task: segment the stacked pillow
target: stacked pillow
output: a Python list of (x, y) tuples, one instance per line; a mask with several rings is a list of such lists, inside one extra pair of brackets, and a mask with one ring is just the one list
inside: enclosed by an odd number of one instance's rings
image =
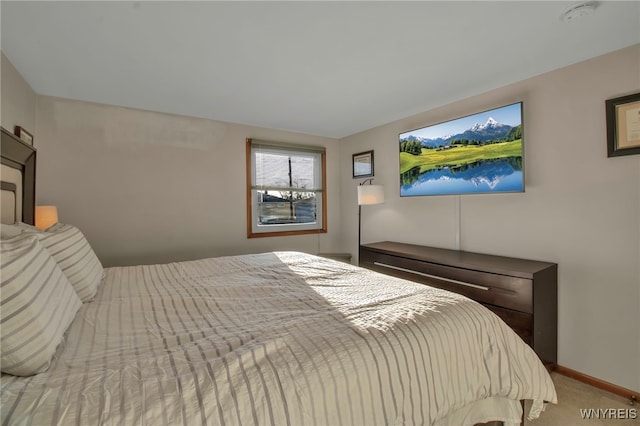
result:
[(0, 224), (0, 233), (1, 239), (8, 239), (19, 235), (25, 232), (41, 232), (39, 229), (32, 225), (27, 224), (23, 222), (18, 222), (15, 224)]
[(0, 305), (1, 343), (1, 356), (0, 363), (2, 372), (20, 376), (27, 376), (45, 371), (48, 367), (51, 359), (67, 328), (74, 318), (82, 303), (65, 275), (56, 262), (38, 240), (37, 236), (31, 233), (24, 233), (8, 240), (0, 240), (1, 270), (1, 287), (2, 291)]
[(1, 225), (0, 273), (1, 287), (0, 299), (1, 353), (0, 367), (3, 373), (23, 376), (39, 373), (46, 370), (58, 344), (82, 303), (91, 300), (95, 295), (104, 273), (102, 265), (82, 233), (75, 226), (58, 224), (43, 232), (27, 224)]
[(42, 244), (56, 261), (69, 280), (79, 297), (84, 302), (91, 300), (95, 295), (103, 276), (103, 267), (90, 245), (80, 230), (74, 226), (70, 225), (57, 224), (43, 232), (37, 234)]
[(31, 225), (21, 223), (14, 225), (2, 225), (0, 228), (2, 239), (9, 238), (24, 234), (31, 234), (36, 235), (52, 257), (56, 260), (80, 298), (84, 302), (91, 300), (95, 295), (103, 276), (103, 267), (90, 245), (80, 230), (74, 226), (66, 224), (56, 224), (44, 231), (39, 230)]

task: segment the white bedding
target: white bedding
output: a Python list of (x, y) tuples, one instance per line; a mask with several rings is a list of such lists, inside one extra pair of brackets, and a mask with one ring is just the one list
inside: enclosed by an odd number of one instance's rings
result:
[(382, 275), (346, 264), (296, 252), (278, 252), (148, 266), (108, 268), (94, 301), (83, 304), (47, 372), (31, 377), (1, 376), (2, 424), (127, 425), (147, 424), (308, 425), (446, 424), (466, 417), (470, 423), (489, 420), (468, 408), (503, 400), (502, 418), (511, 421), (518, 415), (518, 399), (534, 399), (534, 418), (545, 401), (557, 402), (552, 381), (536, 355), (508, 326), (482, 306), (460, 295)]

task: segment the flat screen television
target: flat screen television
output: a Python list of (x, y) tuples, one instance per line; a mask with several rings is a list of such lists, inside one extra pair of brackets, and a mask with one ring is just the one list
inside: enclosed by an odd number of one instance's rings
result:
[(478, 193), (524, 192), (522, 110), (524, 105), (520, 102), (399, 134), (400, 162), (400, 196), (441, 195), (452, 195)]

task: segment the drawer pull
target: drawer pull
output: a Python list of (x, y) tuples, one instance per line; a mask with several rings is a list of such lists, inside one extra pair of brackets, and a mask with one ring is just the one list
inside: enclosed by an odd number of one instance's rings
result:
[(373, 261), (374, 265), (406, 272), (430, 278), (432, 278), (457, 284), (469, 287), (486, 291), (490, 289), (489, 287), (469, 283), (461, 281), (438, 276), (425, 273), (409, 269), (391, 265), (386, 264), (379, 262), (374, 262)]

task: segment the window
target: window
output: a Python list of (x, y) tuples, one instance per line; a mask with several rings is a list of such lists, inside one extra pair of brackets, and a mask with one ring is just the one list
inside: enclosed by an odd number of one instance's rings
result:
[(326, 232), (325, 152), (324, 148), (291, 145), (247, 139), (247, 234), (249, 238)]

